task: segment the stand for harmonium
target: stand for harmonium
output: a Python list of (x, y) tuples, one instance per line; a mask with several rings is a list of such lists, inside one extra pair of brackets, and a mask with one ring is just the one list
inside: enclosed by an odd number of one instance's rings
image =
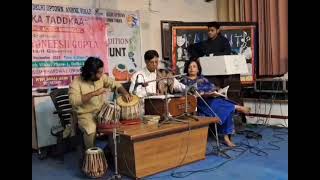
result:
[(169, 103), (168, 100), (168, 93), (166, 89), (165, 94), (165, 113), (164, 120), (159, 123), (158, 122), (158, 126), (160, 126), (167, 123), (185, 123), (185, 121), (174, 118), (171, 115), (170, 117), (168, 103)]

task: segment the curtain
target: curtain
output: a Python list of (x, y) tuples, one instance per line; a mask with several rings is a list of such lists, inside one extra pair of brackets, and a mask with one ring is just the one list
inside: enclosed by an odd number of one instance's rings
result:
[(240, 5), (242, 4), (239, 2), (243, 0), (219, 0), (216, 2), (218, 19), (220, 21), (228, 22), (229, 21), (234, 22), (232, 21), (237, 22), (241, 20), (241, 10)]

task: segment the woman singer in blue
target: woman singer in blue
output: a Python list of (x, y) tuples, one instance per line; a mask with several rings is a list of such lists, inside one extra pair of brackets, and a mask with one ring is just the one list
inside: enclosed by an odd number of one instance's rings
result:
[(204, 102), (200, 99), (198, 99), (198, 103), (197, 107), (199, 116), (207, 116), (214, 117), (217, 115), (220, 120), (219, 125), (219, 130), (224, 136), (224, 140), (226, 144), (230, 147), (236, 146), (232, 141), (230, 137), (234, 132), (233, 115), (236, 111), (244, 113), (249, 113), (250, 108), (239, 105), (231, 101), (229, 101), (223, 98), (219, 97), (216, 86), (208, 81), (201, 73), (202, 69), (200, 64), (197, 59), (192, 59), (189, 61), (187, 61), (184, 67), (184, 73), (187, 73), (187, 78), (182, 79), (182, 83), (188, 86), (195, 85), (197, 90), (201, 96), (205, 98), (206, 102), (215, 113), (215, 114), (211, 112)]

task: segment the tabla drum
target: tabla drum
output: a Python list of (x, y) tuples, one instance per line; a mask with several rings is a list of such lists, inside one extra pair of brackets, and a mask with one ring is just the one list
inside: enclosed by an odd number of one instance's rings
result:
[(122, 99), (122, 95), (117, 98), (117, 103), (121, 108), (120, 116), (120, 120), (121, 124), (134, 124), (141, 123), (141, 118), (140, 120), (141, 113), (141, 109), (140, 100), (138, 96), (135, 95), (134, 94), (131, 102), (126, 102)]
[(98, 147), (92, 147), (94, 148), (90, 148), (85, 152), (85, 156), (82, 167), (82, 171), (83, 171), (85, 175), (91, 178), (99, 178), (105, 175), (107, 171), (108, 166), (107, 163), (104, 153), (102, 149)]
[(97, 129), (105, 129), (112, 128), (115, 123), (114, 119), (115, 120), (116, 119), (118, 120), (120, 116), (120, 111), (121, 109), (119, 105), (115, 106), (113, 102), (109, 102), (104, 104), (103, 105), (100, 110), (98, 114), (96, 120), (97, 118)]

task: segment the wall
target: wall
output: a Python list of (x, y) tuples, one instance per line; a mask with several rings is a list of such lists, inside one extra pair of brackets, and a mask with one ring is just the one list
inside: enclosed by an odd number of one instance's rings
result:
[[(257, 99), (243, 98), (244, 106), (252, 108), (251, 109), (251, 111), (252, 115), (250, 115), (246, 116), (247, 122), (249, 124), (263, 124), (282, 127), (288, 127), (288, 100), (281, 100), (261, 99)], [(262, 117), (258, 115), (265, 115), (269, 117)]]
[(158, 51), (161, 59), (161, 37), (160, 20), (171, 20), (196, 22), (211, 21), (217, 20), (216, 1), (214, 1), (207, 3), (203, 0), (134, 0), (53, 0), (32, 0), (32, 3), (53, 5), (70, 6), (92, 8), (114, 9), (123, 10), (140, 10), (141, 22), (141, 27), (142, 57), (146, 50), (150, 49), (154, 49)]

